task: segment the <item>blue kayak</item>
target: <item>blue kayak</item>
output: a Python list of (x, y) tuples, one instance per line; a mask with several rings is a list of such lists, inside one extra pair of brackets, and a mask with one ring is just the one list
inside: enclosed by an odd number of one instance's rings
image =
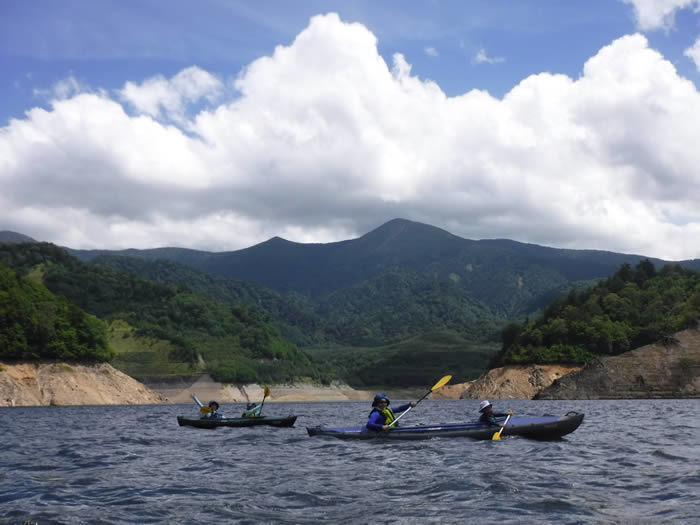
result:
[[(307, 427), (308, 436), (325, 436), (343, 439), (383, 439), (410, 440), (429, 439), (437, 437), (464, 437), (483, 440), (490, 440), (500, 427), (486, 425), (478, 422), (472, 422), (404, 427), (403, 426), (386, 431), (371, 431), (364, 426), (335, 428), (321, 427)], [(532, 439), (543, 440), (550, 440), (557, 439), (576, 430), (583, 421), (584, 414), (576, 412), (570, 412), (563, 416), (548, 416), (530, 417), (526, 416), (516, 417), (511, 417), (502, 432), (500, 437), (513, 436), (520, 436)], [(502, 423), (506, 418), (500, 418)]]

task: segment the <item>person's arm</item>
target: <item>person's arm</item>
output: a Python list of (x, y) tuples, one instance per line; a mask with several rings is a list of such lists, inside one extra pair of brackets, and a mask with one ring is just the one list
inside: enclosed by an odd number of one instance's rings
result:
[(396, 413), (400, 413), (405, 411), (412, 406), (412, 403), (406, 403), (406, 404), (399, 406), (393, 409), (393, 411), (396, 415)]
[(370, 415), (366, 426), (372, 430), (379, 431), (383, 430), (384, 422), (384, 416), (380, 412), (376, 411)]

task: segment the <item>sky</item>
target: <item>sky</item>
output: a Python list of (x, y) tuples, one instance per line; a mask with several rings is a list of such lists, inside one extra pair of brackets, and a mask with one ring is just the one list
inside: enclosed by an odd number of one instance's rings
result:
[(317, 0), (246, 2), (231, 0), (61, 0), (1, 0), (0, 5), (0, 228), (72, 248), (113, 249), (176, 246), (213, 251), (239, 250), (277, 236), (306, 244), (356, 238), (396, 217), (433, 225), (468, 239), (504, 238), (558, 248), (605, 250), (678, 260), (700, 257), (700, 0), (441, 0), (425, 1)]

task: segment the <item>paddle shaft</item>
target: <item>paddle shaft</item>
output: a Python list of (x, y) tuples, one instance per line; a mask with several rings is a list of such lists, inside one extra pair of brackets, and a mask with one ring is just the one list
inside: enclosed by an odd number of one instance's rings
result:
[[(405, 415), (414, 407), (411, 406), (397, 417), (389, 426), (391, 427), (393, 426)], [(422, 401), (424, 399), (433, 392), (434, 389), (431, 389), (425, 394), (417, 401), (416, 400), (416, 405)]]
[(204, 406), (202, 402), (195, 396), (197, 395), (192, 394), (192, 396), (191, 396), (193, 400), (200, 408)]

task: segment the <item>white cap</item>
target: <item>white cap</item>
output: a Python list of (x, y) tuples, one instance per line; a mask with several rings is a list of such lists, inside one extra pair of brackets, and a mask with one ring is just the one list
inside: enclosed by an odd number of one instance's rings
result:
[(490, 401), (486, 400), (482, 400), (479, 406), (479, 412), (483, 412), (487, 407), (491, 406), (491, 405)]

